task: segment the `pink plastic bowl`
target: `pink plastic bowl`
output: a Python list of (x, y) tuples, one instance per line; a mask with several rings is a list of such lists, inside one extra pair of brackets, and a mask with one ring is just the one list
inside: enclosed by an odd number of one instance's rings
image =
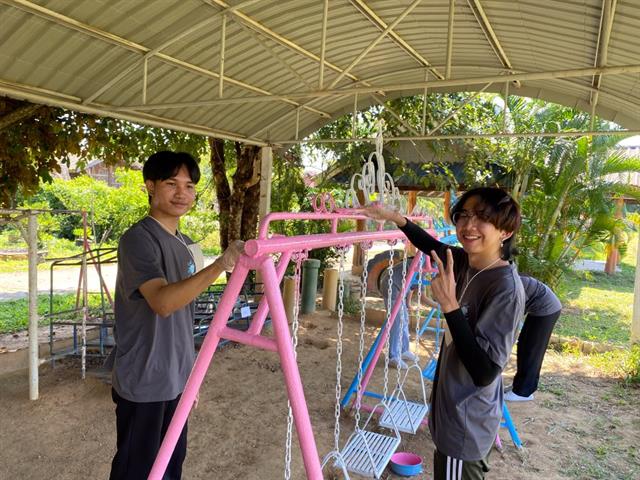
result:
[(391, 458), (390, 462), (391, 470), (395, 473), (402, 476), (411, 476), (416, 475), (422, 472), (422, 458), (414, 453), (406, 452), (396, 452)]

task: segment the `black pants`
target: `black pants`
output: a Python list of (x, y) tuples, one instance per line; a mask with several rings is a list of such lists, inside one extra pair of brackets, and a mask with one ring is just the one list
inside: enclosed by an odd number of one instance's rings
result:
[[(171, 419), (177, 406), (180, 396), (171, 401), (136, 403), (122, 398), (112, 388), (112, 398), (116, 405), (117, 450), (112, 462), (110, 480), (146, 480), (150, 472)], [(185, 424), (162, 480), (180, 480), (182, 472), (182, 465), (186, 455), (187, 439), (187, 425)]]
[(541, 368), (546, 350), (549, 342), (552, 331), (561, 312), (559, 312), (544, 316), (539, 316), (527, 315), (521, 332), (518, 338), (517, 351), (517, 371), (513, 383), (513, 392), (518, 395), (526, 397), (532, 394), (537, 390)]
[(465, 461), (447, 456), (436, 449), (434, 453), (434, 471), (433, 480), (484, 480), (486, 474), (489, 470), (488, 462), (489, 454), (485, 459), (476, 461)]

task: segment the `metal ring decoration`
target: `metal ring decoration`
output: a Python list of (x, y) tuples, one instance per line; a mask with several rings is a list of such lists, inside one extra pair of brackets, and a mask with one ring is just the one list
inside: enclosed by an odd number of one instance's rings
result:
[(313, 196), (312, 206), (315, 213), (333, 213), (336, 209), (336, 205), (333, 196), (330, 192), (322, 192)]
[(363, 251), (364, 250), (368, 250), (372, 248), (374, 242), (368, 241), (364, 242), (361, 242), (360, 245)]

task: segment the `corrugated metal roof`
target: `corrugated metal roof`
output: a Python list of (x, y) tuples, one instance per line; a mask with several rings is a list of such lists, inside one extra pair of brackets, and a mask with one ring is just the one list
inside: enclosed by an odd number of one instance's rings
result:
[[(640, 24), (640, 1), (620, 0), (545, 1), (541, 0), (455, 0), (450, 80), (460, 80), (455, 84), (443, 82), (447, 65), (449, 0), (330, 0), (328, 8), (323, 85), (319, 85), (324, 2), (319, 0), (252, 0), (77, 1), (55, 0), (0, 0), (0, 94), (185, 130), (260, 143), (300, 138), (354, 107), (354, 87), (373, 87), (389, 97), (422, 92), (427, 71), (429, 91), (478, 91), (484, 84), (474, 79), (495, 77), (488, 91), (499, 92), (505, 87), (501, 75), (564, 71), (553, 78), (525, 78), (509, 88), (511, 94), (535, 97), (591, 111), (595, 102), (595, 113), (630, 129), (640, 129), (640, 39), (636, 33)], [(599, 83), (591, 70), (568, 76), (567, 70), (628, 66), (627, 72), (614, 74), (602, 70)], [(226, 17), (223, 102), (219, 96), (223, 12)], [(376, 102), (370, 90), (358, 93), (358, 104), (363, 107)], [(381, 39), (382, 32), (409, 8), (411, 12)], [(368, 48), (368, 54), (354, 62)]]

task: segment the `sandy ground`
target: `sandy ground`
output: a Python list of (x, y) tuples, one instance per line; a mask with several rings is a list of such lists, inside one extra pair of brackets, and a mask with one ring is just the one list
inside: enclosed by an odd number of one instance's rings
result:
[[(621, 389), (619, 382), (600, 376), (576, 358), (549, 351), (544, 366), (541, 387), (533, 403), (509, 405), (525, 445), (522, 453), (514, 448), (505, 429), (501, 433), (505, 446), (503, 452), (493, 451), (490, 460), (492, 470), (489, 479), (640, 479), (640, 389)], [(41, 369), (40, 401), (29, 402), (26, 372), (0, 376), (0, 479), (54, 479), (107, 478), (115, 442), (114, 407), (110, 397), (110, 386), (93, 377), (81, 381), (79, 365), (74, 359)], [(229, 346), (216, 353), (200, 394), (200, 405), (191, 415), (189, 427), (189, 448), (184, 475), (184, 479), (283, 479), (286, 417), (286, 397), (277, 354), (246, 347)], [(299, 363), (320, 456), (333, 447), (336, 321), (326, 311), (303, 317), (300, 334)], [(348, 386), (355, 371), (358, 339), (356, 322), (349, 321), (345, 324), (343, 385)], [(428, 432), (422, 429), (417, 435), (404, 434), (401, 449), (416, 452), (425, 458), (427, 472), (431, 469), (433, 448)], [(294, 438), (292, 479), (306, 478), (297, 444)], [(344, 415), (341, 421), (342, 442), (353, 429), (353, 416)], [(373, 390), (379, 389), (383, 368), (377, 368)], [(415, 398), (418, 382), (412, 381), (407, 393)], [(425, 343), (420, 350), (424, 359), (431, 350), (432, 345)], [(367, 331), (367, 344), (373, 340), (374, 327)], [(510, 368), (505, 376), (507, 384), (513, 372)], [(383, 478), (399, 478), (385, 471)], [(395, 381), (395, 372), (391, 372), (391, 381)]]

